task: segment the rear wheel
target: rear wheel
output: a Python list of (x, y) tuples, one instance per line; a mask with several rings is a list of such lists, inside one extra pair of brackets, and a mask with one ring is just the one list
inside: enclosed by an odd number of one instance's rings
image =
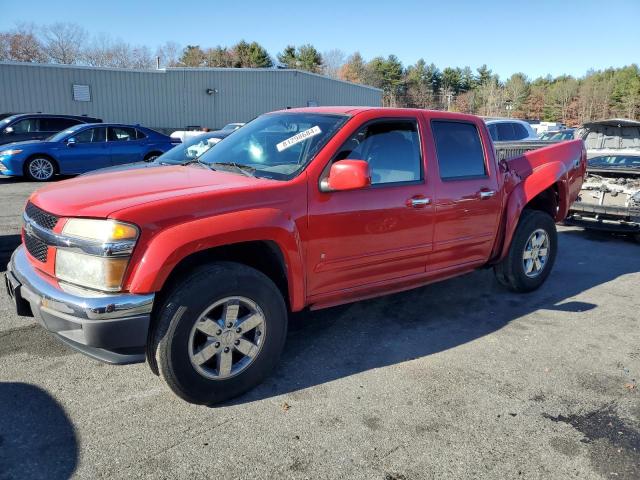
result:
[(557, 233), (555, 223), (549, 214), (535, 210), (525, 210), (522, 214), (507, 255), (494, 269), (497, 278), (500, 283), (513, 291), (520, 292), (531, 292), (541, 286), (549, 275), (555, 261), (557, 250)]
[(25, 165), (25, 174), (30, 180), (42, 182), (51, 180), (55, 174), (55, 166), (52, 160), (46, 157), (35, 157), (30, 159), (29, 159)]
[(287, 310), (282, 295), (274, 283), (262, 273), (244, 265), (228, 262), (219, 262), (197, 269), (169, 292), (161, 309), (151, 345), (160, 374), (175, 393), (187, 401), (200, 404), (213, 404), (235, 397), (260, 383), (276, 365), (285, 342), (287, 326)]

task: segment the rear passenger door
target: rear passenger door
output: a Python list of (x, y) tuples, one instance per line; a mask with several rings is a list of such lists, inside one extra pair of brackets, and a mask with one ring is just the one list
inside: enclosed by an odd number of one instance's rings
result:
[(473, 122), (443, 119), (433, 119), (430, 124), (436, 150), (438, 175), (435, 175), (435, 227), (433, 251), (429, 263), (429, 271), (443, 271), (460, 268), (471, 268), (487, 261), (493, 246), (498, 226), (501, 206), (501, 193), (497, 181), (496, 166), (490, 161), (493, 157), (488, 150), (492, 145), (489, 138), (483, 138), (477, 126)]
[(108, 127), (108, 140), (110, 151), (112, 164), (117, 165), (138, 162), (144, 159), (146, 144), (146, 139), (142, 138), (136, 129), (132, 127)]

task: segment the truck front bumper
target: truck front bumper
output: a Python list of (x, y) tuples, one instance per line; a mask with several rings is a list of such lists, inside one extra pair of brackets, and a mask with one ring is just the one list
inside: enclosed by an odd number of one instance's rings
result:
[(22, 245), (13, 254), (7, 270), (5, 282), (9, 296), (13, 299), (18, 314), (24, 316), (33, 316), (49, 331), (69, 346), (96, 359), (109, 363), (118, 364), (136, 363), (145, 361), (145, 350), (154, 298), (154, 294), (139, 295), (125, 293), (109, 294), (92, 291), (56, 282), (37, 271), (29, 261)]
[(640, 233), (640, 211), (622, 206), (614, 206), (596, 205), (577, 201), (571, 207), (565, 223), (589, 229), (614, 232), (635, 234)]

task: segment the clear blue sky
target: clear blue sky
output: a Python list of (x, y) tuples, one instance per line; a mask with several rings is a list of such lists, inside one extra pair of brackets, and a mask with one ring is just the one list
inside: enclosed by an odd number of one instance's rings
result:
[(282, 2), (265, 0), (209, 1), (163, 0), (150, 1), (120, 0), (78, 2), (42, 0), (0, 0), (0, 30), (10, 29), (18, 22), (41, 24), (63, 21), (78, 23), (93, 33), (105, 33), (133, 44), (146, 44), (153, 48), (169, 39), (182, 45), (197, 44), (203, 46), (230, 45), (241, 39), (255, 40), (265, 46), (273, 56), (288, 44), (312, 43), (322, 52), (336, 47), (349, 54), (358, 49), (367, 60), (378, 55), (396, 54), (405, 65), (413, 63), (420, 57), (441, 67), (470, 65), (473, 69), (485, 63), (503, 78), (519, 70), (532, 77), (549, 73), (555, 76), (561, 74), (583, 75), (590, 68), (598, 69), (640, 62), (640, 0), (473, 1), (467, 0), (433, 2), (406, 0), (333, 1), (329, 0)]

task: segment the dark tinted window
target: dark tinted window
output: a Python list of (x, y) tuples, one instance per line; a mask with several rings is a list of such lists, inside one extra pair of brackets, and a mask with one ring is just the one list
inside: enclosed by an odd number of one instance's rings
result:
[(90, 128), (82, 131), (73, 136), (77, 143), (89, 143), (104, 142), (106, 141), (105, 136), (105, 128), (101, 127), (97, 127), (95, 128)]
[(523, 125), (516, 123), (512, 123), (513, 127), (515, 136), (515, 140), (519, 140), (527, 138), (529, 134), (525, 127)]
[(11, 127), (13, 128), (14, 133), (18, 134), (35, 132), (39, 131), (38, 128), (38, 123), (37, 119), (33, 118), (27, 118), (14, 123)]
[(109, 141), (130, 141), (136, 139), (136, 131), (134, 128), (124, 127), (109, 127)]
[(496, 124), (491, 124), (487, 126), (491, 137), (493, 141), (497, 141), (499, 140), (498, 135)]
[(612, 167), (621, 167), (636, 168), (640, 167), (640, 156), (602, 156), (593, 158), (588, 161), (589, 166)]
[(432, 121), (432, 127), (437, 153), (441, 179), (452, 179), (470, 177), (485, 176), (486, 172), (484, 154), (480, 137), (475, 125), (469, 123), (445, 121)]
[(40, 118), (40, 131), (47, 132), (57, 132), (71, 127), (80, 123), (82, 123), (78, 121), (73, 119), (61, 118)]
[(514, 132), (513, 123), (498, 123), (497, 125), (498, 137), (500, 141), (508, 141), (517, 140), (516, 133)]
[(421, 180), (421, 164), (420, 145), (416, 122), (412, 121), (400, 120), (402, 121), (383, 121), (368, 124), (357, 131), (341, 148), (335, 157), (335, 161), (346, 159), (368, 161), (373, 184), (395, 183), (400, 182)]
[(135, 130), (136, 134), (136, 139), (142, 139), (146, 138), (146, 134), (141, 131), (137, 129)]

